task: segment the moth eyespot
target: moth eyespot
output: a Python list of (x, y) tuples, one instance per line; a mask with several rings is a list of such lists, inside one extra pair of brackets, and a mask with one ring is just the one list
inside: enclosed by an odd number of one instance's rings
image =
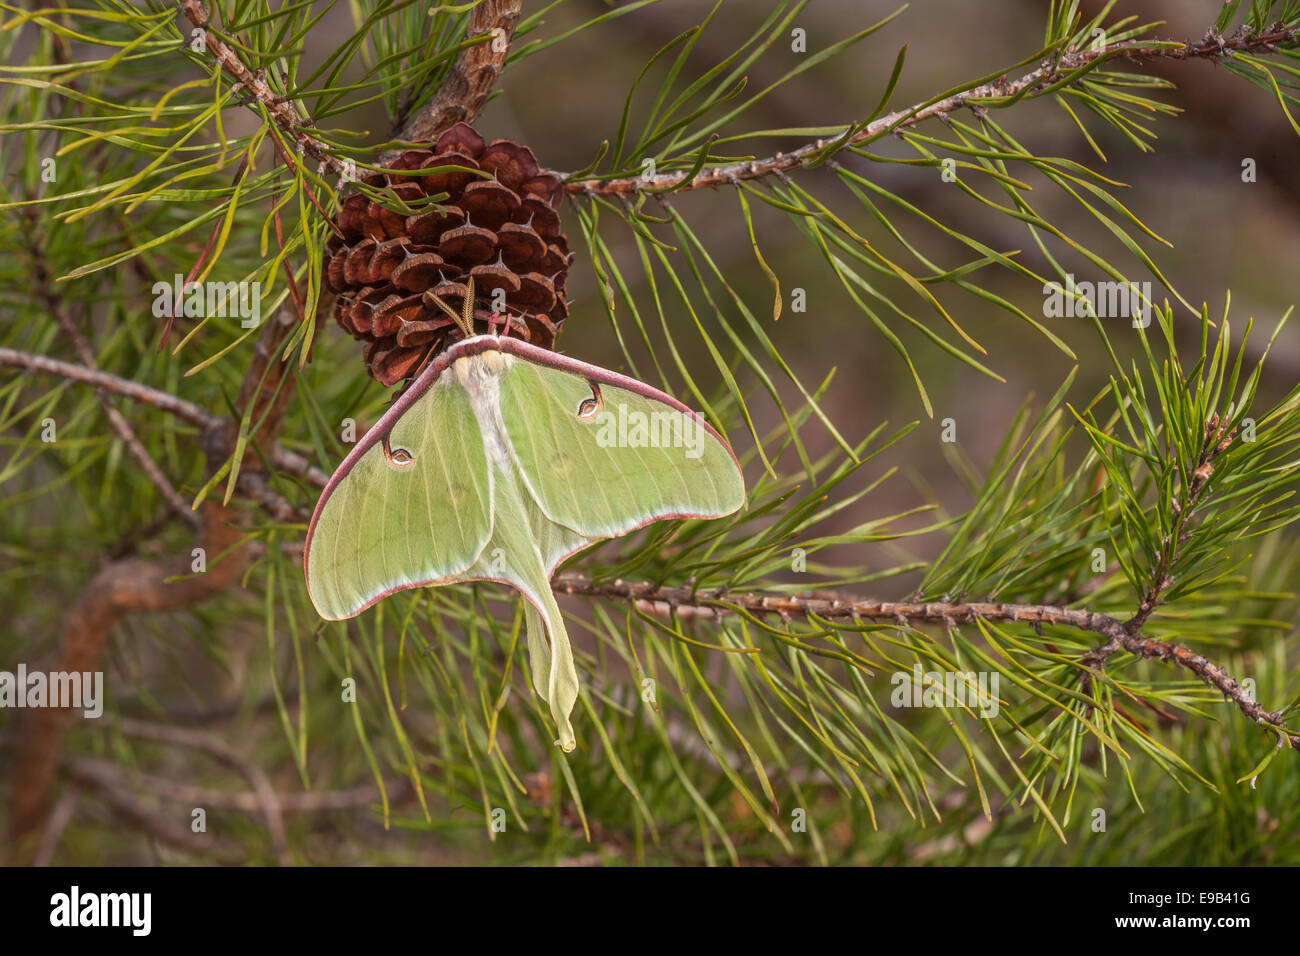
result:
[(400, 471), (408, 470), (414, 467), (415, 459), (406, 449), (400, 448), (392, 449), (385, 443), (383, 450), (387, 464), (394, 469)]
[(602, 410), (602, 401), (599, 387), (591, 381), (592, 396), (579, 403), (576, 414), (578, 420), (584, 422), (593, 422)]

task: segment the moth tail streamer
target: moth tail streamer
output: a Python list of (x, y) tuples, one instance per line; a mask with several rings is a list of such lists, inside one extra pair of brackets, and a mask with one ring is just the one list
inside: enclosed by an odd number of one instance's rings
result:
[(549, 588), (540, 597), (544, 607), (544, 615), (529, 601), (525, 602), (527, 636), (534, 687), (537, 693), (548, 701), (559, 735), (555, 742), (566, 752), (572, 752), (577, 745), (570, 718), (579, 694), (579, 679), (569, 639), (559, 608)]

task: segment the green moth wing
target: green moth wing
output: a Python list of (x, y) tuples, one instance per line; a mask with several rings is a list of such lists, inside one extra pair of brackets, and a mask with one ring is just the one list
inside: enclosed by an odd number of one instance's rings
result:
[(590, 544), (591, 540), (548, 520), (524, 489), (511, 468), (497, 471), (494, 483), (494, 518), (492, 535), (475, 565), (452, 580), (489, 580), (511, 585), (525, 597), (525, 620), (530, 663), (535, 691), (548, 702), (559, 733), (557, 742), (565, 751), (574, 749), (575, 738), (569, 718), (579, 692), (578, 674), (563, 619), (550, 585), (551, 571), (564, 557)]
[(744, 501), (743, 481), (730, 449), (700, 417), (672, 399), (636, 381), (568, 360), (545, 365), (516, 361), (500, 379), (500, 412), (511, 450), (525, 484), (548, 518), (593, 539), (613, 537), (661, 518), (726, 515), (738, 509)]
[(376, 425), (375, 437), (358, 445), (335, 473), (321, 498), (309, 530), (305, 555), (308, 590), (322, 618), (339, 620), (354, 616), (394, 590), (436, 582), (469, 569), (483, 550), (492, 531), (492, 479), (484, 444), (466, 392), (447, 379), (435, 383), (384, 427), (390, 446), (408, 451), (413, 463), (392, 462)]
[(535, 691), (548, 700), (563, 750), (577, 746), (569, 718), (580, 691), (576, 662), (549, 579), (562, 560), (592, 543), (667, 517), (713, 517), (735, 512), (744, 502), (743, 477), (726, 443), (697, 416), (671, 398), (632, 379), (512, 339), (480, 336), (462, 340), (432, 363), (349, 454), (325, 488), (309, 527), (304, 557), (309, 594), (322, 617), (335, 620), (353, 616), (399, 589), (479, 580), (509, 584), (524, 595), (530, 665)]

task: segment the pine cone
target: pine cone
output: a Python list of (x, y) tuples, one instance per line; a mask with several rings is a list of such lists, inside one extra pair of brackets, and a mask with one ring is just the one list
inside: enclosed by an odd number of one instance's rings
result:
[[(565, 294), (567, 273), (572, 257), (556, 211), (564, 194), (560, 177), (540, 169), (531, 149), (503, 138), (488, 144), (469, 126), (461, 122), (441, 135), (432, 149), (405, 150), (385, 171), (363, 179), (370, 187), (386, 188), (409, 205), (424, 196), (446, 192), (449, 198), (412, 216), (403, 216), (358, 193), (344, 200), (336, 221), (340, 233), (329, 240), (324, 266), (327, 285), (338, 295), (334, 313), (341, 327), (366, 344), (365, 362), (370, 375), (387, 387), (413, 376), (431, 359), (464, 335), (432, 296), (437, 296), (459, 314), (472, 276), (475, 290), (475, 332), (487, 332), (496, 290), (504, 289), (506, 326), (497, 331), (549, 349), (568, 310)], [(402, 175), (402, 171), (449, 165), (491, 172), (491, 179), (456, 170), (421, 176)]]

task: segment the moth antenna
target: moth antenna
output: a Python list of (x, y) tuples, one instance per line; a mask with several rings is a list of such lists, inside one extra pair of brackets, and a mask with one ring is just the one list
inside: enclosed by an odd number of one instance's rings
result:
[(474, 282), (472, 275), (468, 282), (468, 292), (465, 298), (461, 313), (454, 310), (440, 297), (431, 293), (430, 296), (445, 313), (450, 316), (467, 338), (473, 335), (473, 320)]
[(460, 323), (465, 334), (468, 338), (473, 335), (473, 327), (475, 292), (473, 275), (468, 277), (468, 292), (464, 300), (463, 307), (463, 312)]
[(440, 297), (430, 292), (430, 297), (449, 315), (459, 323), (459, 314), (454, 310)]

